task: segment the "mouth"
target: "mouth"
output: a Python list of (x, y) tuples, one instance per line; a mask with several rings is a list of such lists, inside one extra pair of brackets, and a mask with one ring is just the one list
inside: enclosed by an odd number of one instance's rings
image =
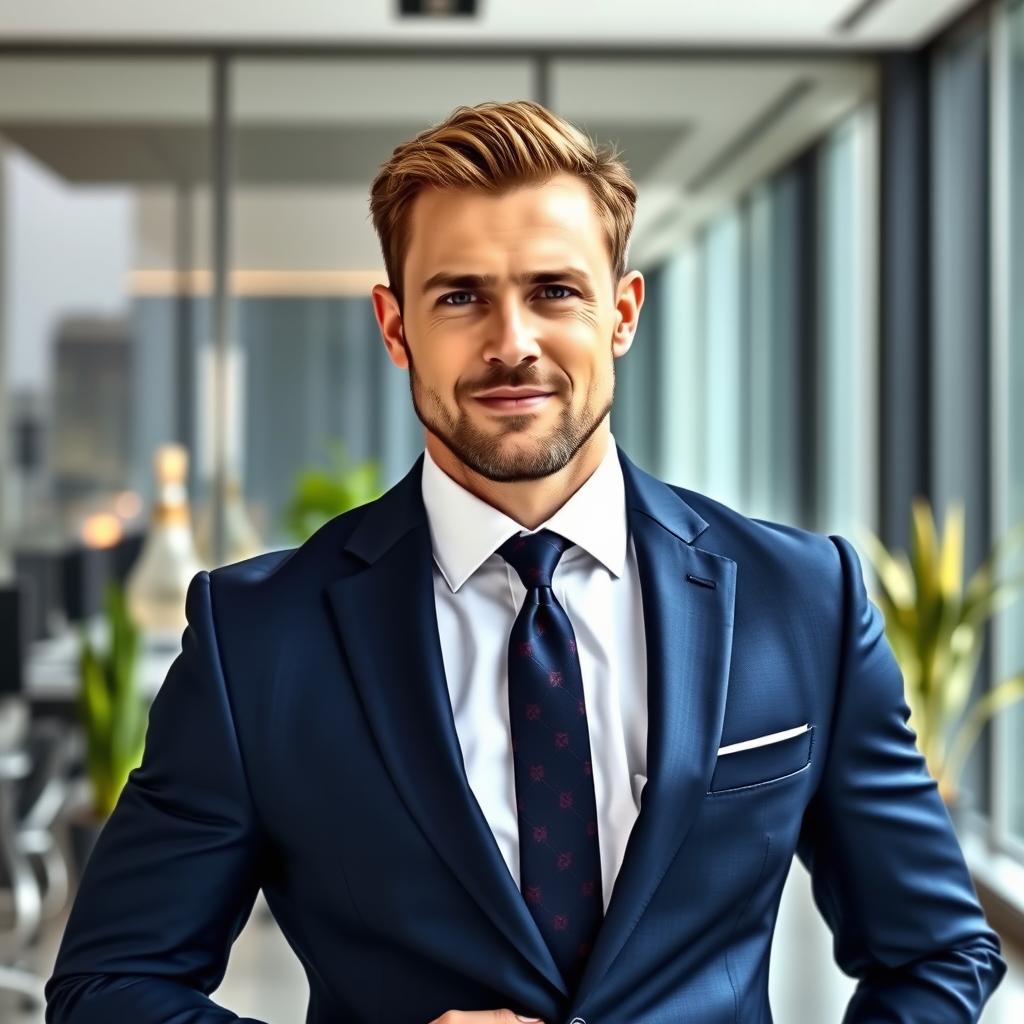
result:
[(492, 397), (477, 397), (476, 401), (491, 410), (499, 412), (520, 412), (538, 409), (556, 395), (553, 393), (536, 394), (519, 397), (504, 397), (500, 396)]

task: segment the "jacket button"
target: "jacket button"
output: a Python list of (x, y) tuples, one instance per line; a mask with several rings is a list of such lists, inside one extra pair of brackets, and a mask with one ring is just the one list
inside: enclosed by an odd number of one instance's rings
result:
[(587, 1024), (584, 1018), (578, 1017), (574, 1017), (568, 1024)]

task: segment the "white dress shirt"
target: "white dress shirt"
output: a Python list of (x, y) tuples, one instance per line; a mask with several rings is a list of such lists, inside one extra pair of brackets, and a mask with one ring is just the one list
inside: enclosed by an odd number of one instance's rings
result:
[[(634, 546), (628, 531), (623, 478), (614, 439), (610, 435), (606, 454), (596, 470), (539, 529), (549, 528), (573, 542), (556, 565), (551, 587), (574, 629), (580, 662), (589, 729), (605, 911), (639, 807), (639, 796), (647, 774), (647, 662), (640, 586)], [(445, 674), (468, 781), (515, 881), (520, 886), (519, 847), (508, 699), (508, 642), (512, 626), (527, 592), (517, 573), (496, 550), (511, 536), (533, 532), (465, 489), (444, 472), (425, 449), (421, 490), (430, 526), (434, 558), (434, 593)]]

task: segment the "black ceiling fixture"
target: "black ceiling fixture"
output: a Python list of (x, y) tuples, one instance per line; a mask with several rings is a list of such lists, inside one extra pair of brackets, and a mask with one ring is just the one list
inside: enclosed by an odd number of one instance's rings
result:
[(477, 0), (399, 0), (399, 17), (456, 17), (475, 16), (477, 12)]

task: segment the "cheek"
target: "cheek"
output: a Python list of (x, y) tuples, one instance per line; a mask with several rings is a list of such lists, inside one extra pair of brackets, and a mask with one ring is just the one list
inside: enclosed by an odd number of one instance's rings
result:
[(602, 401), (610, 399), (614, 391), (615, 377), (614, 359), (609, 350), (601, 354), (594, 362), (591, 369), (590, 394), (594, 396), (600, 396)]
[(574, 407), (580, 408), (611, 395), (614, 384), (614, 370), (609, 360), (590, 350), (586, 355), (578, 354), (574, 360), (566, 360), (560, 363), (562, 372), (569, 378), (571, 389), (569, 401)]
[(415, 369), (416, 375), (421, 385), (444, 394), (450, 394), (456, 384), (462, 377), (464, 368), (458, 361), (431, 346), (428, 351), (424, 351), (425, 346), (421, 346), (414, 354)]

